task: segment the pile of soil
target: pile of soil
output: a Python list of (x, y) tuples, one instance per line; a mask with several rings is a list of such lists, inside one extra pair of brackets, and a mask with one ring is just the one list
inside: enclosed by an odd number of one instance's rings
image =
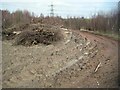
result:
[(17, 45), (21, 45), (28, 46), (35, 45), (41, 43), (47, 45), (48, 45), (61, 40), (63, 36), (60, 30), (61, 29), (56, 28), (52, 26), (39, 24), (26, 24), (22, 26), (21, 25), (19, 26), (13, 27), (2, 31), (3, 40), (14, 40), (14, 43), (12, 44)]
[(26, 24), (21, 24), (15, 25), (7, 29), (2, 29), (2, 40), (11, 40), (15, 39), (16, 35), (17, 34), (13, 32), (21, 31), (26, 29), (30, 26), (27, 22)]
[(33, 31), (28, 30), (21, 32), (16, 38), (14, 44), (17, 45), (21, 45), (28, 46), (35, 45), (41, 43), (47, 45), (51, 44), (58, 41), (62, 39), (62, 33), (61, 35), (60, 31), (50, 30), (37, 30), (39, 31), (33, 30), (35, 31), (31, 30)]

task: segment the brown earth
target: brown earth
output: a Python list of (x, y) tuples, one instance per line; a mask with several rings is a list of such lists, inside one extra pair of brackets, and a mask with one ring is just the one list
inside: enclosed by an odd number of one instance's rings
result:
[(12, 43), (14, 41), (3, 41), (2, 45), (3, 45), (2, 55), (3, 61), (2, 67), (3, 69), (3, 87), (19, 87), (19, 88), (23, 87), (32, 88), (51, 87), (64, 88), (62, 87), (71, 88), (105, 88), (118, 87), (118, 45), (117, 41), (115, 41), (106, 37), (92, 34), (87, 32), (83, 32), (71, 30), (61, 29), (63, 33), (64, 37), (64, 40), (63, 40), (58, 43), (45, 46), (41, 44), (29, 47), (21, 46), (13, 46)]
[[(111, 38), (103, 36), (97, 35), (87, 32), (83, 32), (85, 31), (81, 32), (80, 31), (80, 35), (81, 35), (86, 38), (90, 40), (90, 41), (94, 43), (95, 41), (98, 47), (99, 51), (99, 53), (94, 57), (93, 61), (95, 61), (95, 59), (100, 61), (98, 62), (101, 62), (101, 66), (99, 71), (91, 77), (94, 77), (94, 79), (98, 80), (98, 81), (100, 85), (97, 87), (109, 87), (107, 88), (113, 87), (117, 87), (118, 83), (118, 41), (115, 40)], [(86, 80), (85, 83), (88, 82), (89, 84), (89, 81), (93, 81), (93, 80), (90, 76), (88, 80), (87, 78), (87, 82)]]

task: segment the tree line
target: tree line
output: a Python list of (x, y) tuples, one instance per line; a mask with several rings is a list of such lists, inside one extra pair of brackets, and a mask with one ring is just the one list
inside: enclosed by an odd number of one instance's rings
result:
[(107, 14), (102, 12), (98, 12), (98, 14), (97, 15), (93, 15), (91, 18), (77, 17), (71, 17), (63, 18), (59, 16), (52, 17), (48, 16), (45, 16), (42, 14), (38, 17), (35, 16), (34, 13), (30, 13), (30, 12), (26, 10), (22, 11), (23, 10), (18, 10), (14, 12), (11, 13), (7, 10), (0, 10), (1, 13), (2, 11), (2, 28), (4, 29), (12, 26), (17, 24), (24, 23), (37, 23), (53, 25), (60, 26), (71, 29), (77, 30), (86, 29), (92, 31), (106, 32), (110, 32), (117, 33), (119, 29), (118, 26), (118, 20), (120, 13), (120, 11), (118, 10), (114, 10), (108, 13)]
[(23, 10), (18, 10), (14, 12), (11, 13), (7, 10), (0, 10), (1, 13), (2, 11), (2, 27), (3, 29), (11, 27), (14, 25), (24, 23), (29, 23), (34, 16), (34, 15), (30, 13), (30, 12), (26, 10), (22, 11)]

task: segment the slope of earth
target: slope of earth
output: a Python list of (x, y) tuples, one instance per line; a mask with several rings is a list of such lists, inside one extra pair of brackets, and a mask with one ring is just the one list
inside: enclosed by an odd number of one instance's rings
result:
[(3, 87), (10, 87), (15, 88), (13, 87), (22, 88), (20, 87), (31, 88), (54, 87), (61, 88), (65, 87), (72, 88), (76, 87), (79, 88), (86, 88), (91, 87), (89, 88), (105, 87), (109, 88), (110, 87), (117, 87), (118, 81), (117, 83), (118, 77), (118, 63), (117, 42), (101, 36), (97, 36), (89, 33), (70, 30), (65, 29), (61, 28), (62, 31), (64, 35), (64, 40), (63, 40), (58, 43), (45, 46), (45, 45), (40, 44), (33, 46), (28, 47), (22, 46), (13, 46), (12, 44), (12, 40), (10, 41), (3, 41), (2, 46), (2, 55), (3, 64), (2, 62), (3, 74)]

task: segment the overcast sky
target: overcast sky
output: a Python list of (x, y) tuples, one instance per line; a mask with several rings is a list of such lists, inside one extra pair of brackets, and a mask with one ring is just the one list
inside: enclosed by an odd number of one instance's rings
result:
[(11, 0), (13, 1), (7, 0), (0, 0), (0, 9), (7, 9), (11, 12), (12, 12), (19, 9), (20, 10), (26, 10), (24, 9), (31, 11), (29, 12), (34, 12), (36, 15), (40, 15), (42, 13), (45, 15), (49, 15), (50, 11), (50, 6), (49, 6), (52, 2), (54, 6), (54, 11), (55, 15), (58, 15), (63, 17), (72, 16), (80, 17), (85, 16), (83, 17), (88, 17), (94, 14), (99, 11), (102, 11), (107, 12), (115, 8), (117, 8), (117, 2), (120, 0)]

